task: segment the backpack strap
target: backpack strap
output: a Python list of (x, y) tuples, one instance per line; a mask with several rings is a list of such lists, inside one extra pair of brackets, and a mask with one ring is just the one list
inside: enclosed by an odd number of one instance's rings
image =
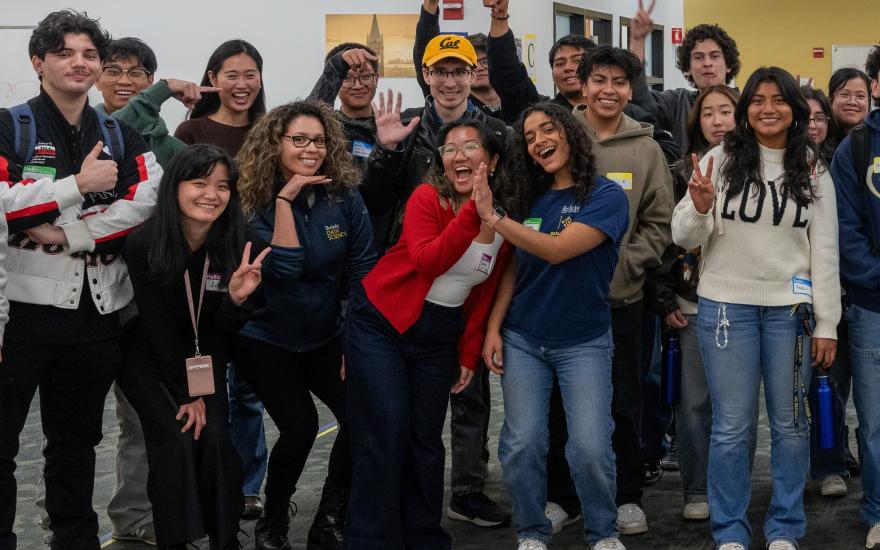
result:
[(109, 149), (112, 159), (120, 166), (125, 156), (124, 141), (120, 125), (113, 117), (101, 111), (95, 110), (98, 120), (104, 143)]
[(14, 133), (14, 140), (19, 163), (23, 166), (31, 160), (36, 143), (36, 125), (33, 111), (28, 103), (24, 103), (8, 108), (12, 118)]

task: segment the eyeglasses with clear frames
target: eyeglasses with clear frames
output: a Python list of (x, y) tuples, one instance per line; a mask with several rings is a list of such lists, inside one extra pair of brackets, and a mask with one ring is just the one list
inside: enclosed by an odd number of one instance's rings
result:
[(818, 125), (825, 125), (828, 121), (828, 117), (823, 114), (817, 114), (809, 118), (809, 122)]
[(109, 81), (116, 81), (120, 79), (124, 73), (126, 74), (131, 82), (136, 83), (140, 83), (145, 82), (152, 73), (142, 68), (123, 69), (113, 66), (107, 66), (103, 68), (103, 76)]
[(848, 90), (843, 91), (839, 92), (833, 97), (840, 98), (842, 101), (847, 102), (853, 99), (860, 103), (864, 103), (868, 101), (868, 95), (864, 93), (854, 93)]
[(428, 73), (431, 77), (431, 78), (442, 82), (451, 77), (456, 83), (464, 83), (472, 74), (472, 70), (460, 68), (452, 71), (440, 70), (429, 70)]
[(352, 88), (355, 86), (355, 82), (359, 83), (362, 87), (367, 87), (371, 86), (374, 82), (376, 78), (377, 74), (373, 73), (363, 74), (357, 76), (351, 77), (346, 78), (342, 80), (342, 88)]
[(327, 140), (325, 135), (312, 138), (302, 135), (290, 135), (284, 134), (283, 137), (288, 138), (296, 148), (305, 148), (309, 146), (309, 144), (314, 143), (315, 147), (319, 149), (325, 148)]
[(461, 151), (464, 156), (471, 158), (478, 151), (482, 148), (482, 144), (478, 141), (474, 140), (470, 140), (463, 143), (459, 146), (452, 144), (446, 144), (437, 148), (442, 157), (446, 157), (446, 158), (455, 156), (458, 151)]

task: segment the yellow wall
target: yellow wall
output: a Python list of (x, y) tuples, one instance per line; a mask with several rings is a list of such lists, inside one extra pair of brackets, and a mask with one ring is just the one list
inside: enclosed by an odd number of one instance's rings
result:
[[(826, 91), (831, 71), (832, 45), (844, 45), (871, 44), (880, 42), (880, 14), (876, 0), (684, 0), (685, 27), (689, 28), (701, 23), (718, 23), (736, 40), (741, 56), (742, 68), (736, 81), (741, 88), (751, 73), (760, 66), (778, 65), (795, 74), (814, 77), (814, 87)], [(822, 47), (826, 50), (824, 59), (813, 59), (813, 47)]]

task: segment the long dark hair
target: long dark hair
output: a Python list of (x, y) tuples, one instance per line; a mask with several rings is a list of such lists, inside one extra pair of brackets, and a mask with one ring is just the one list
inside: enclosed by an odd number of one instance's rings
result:
[(735, 110), (740, 96), (739, 91), (726, 85), (712, 85), (700, 92), (696, 99), (694, 104), (689, 113), (686, 127), (689, 146), (686, 156), (696, 153), (700, 157), (709, 150), (710, 145), (702, 130), (701, 121), (701, 113), (703, 102), (707, 96), (713, 93), (718, 93), (727, 97), (731, 102)]
[(582, 123), (578, 122), (570, 110), (550, 102), (543, 102), (532, 105), (521, 114), (514, 126), (514, 143), (506, 172), (509, 183), (510, 200), (508, 202), (512, 215), (521, 219), (527, 216), (534, 202), (550, 188), (554, 181), (554, 176), (544, 171), (530, 156), (524, 133), (524, 122), (531, 115), (538, 112), (546, 114), (556, 126), (562, 136), (568, 143), (570, 149), (568, 167), (574, 186), (577, 202), (583, 202), (590, 194), (595, 185), (596, 167), (590, 139)]
[[(223, 43), (214, 51), (209, 59), (201, 82), (201, 86), (212, 86), (209, 74), (217, 75), (220, 71), (225, 60), (236, 55), (245, 54), (252, 58), (255, 62), (260, 75), (261, 84), (256, 97), (248, 112), (249, 123), (253, 123), (258, 117), (266, 112), (263, 75), (263, 59), (255, 47), (246, 41), (239, 39), (233, 39)], [(204, 95), (200, 101), (194, 107), (189, 118), (194, 119), (210, 115), (218, 111), (220, 107), (220, 101), (219, 94), (213, 93)]]
[(830, 163), (832, 158), (839, 143), (837, 139), (839, 129), (836, 121), (833, 117), (830, 102), (822, 91), (808, 86), (801, 86), (800, 91), (806, 100), (813, 100), (818, 103), (827, 119), (826, 139), (820, 144), (816, 144), (820, 153), (827, 163)]
[(735, 111), (736, 126), (725, 136), (724, 147), (726, 158), (721, 167), (719, 174), (726, 182), (726, 194), (735, 196), (746, 190), (754, 183), (762, 182), (760, 148), (756, 137), (748, 122), (748, 109), (759, 85), (767, 82), (776, 83), (785, 103), (791, 108), (793, 120), (787, 132), (787, 141), (783, 159), (784, 179), (781, 185), (781, 191), (801, 206), (809, 204), (815, 197), (811, 181), (814, 163), (820, 163), (824, 169), (824, 162), (806, 132), (809, 119), (810, 107), (800, 92), (793, 77), (786, 71), (778, 67), (762, 67), (753, 72), (745, 86)]
[(178, 189), (181, 182), (209, 176), (218, 165), (223, 164), (229, 172), (230, 199), (224, 211), (210, 228), (204, 244), (214, 272), (221, 272), (224, 283), (238, 266), (245, 241), (245, 228), (237, 185), (238, 174), (232, 159), (221, 147), (205, 144), (193, 144), (176, 154), (163, 175), (159, 188), (154, 212), (148, 223), (152, 225), (153, 239), (149, 247), (148, 257), (150, 269), (149, 278), (159, 284), (168, 285), (176, 283), (184, 272), (192, 252), (185, 238), (181, 224), (181, 214), (178, 198)]
[[(434, 151), (434, 159), (433, 166), (428, 176), (428, 182), (436, 188), (439, 196), (445, 199), (454, 207), (459, 206), (462, 201), (455, 190), (445, 173), (442, 156), (439, 151), (439, 146), (443, 145), (448, 134), (454, 129), (465, 127), (476, 129), (478, 135), (478, 139), (490, 157), (498, 155), (499, 159), (496, 165), (496, 173), (503, 167), (505, 153), (502, 141), (496, 136), (486, 123), (478, 119), (463, 119), (444, 124), (439, 131), (436, 142), (438, 146)], [(504, 202), (499, 194), (498, 184), (502, 179), (491, 174), (487, 174), (489, 185), (496, 202)]]

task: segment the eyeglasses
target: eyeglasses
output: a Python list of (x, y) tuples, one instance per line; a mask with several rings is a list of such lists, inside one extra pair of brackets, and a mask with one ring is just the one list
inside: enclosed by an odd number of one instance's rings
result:
[(456, 83), (464, 83), (472, 75), (472, 71), (468, 69), (463, 69), (459, 68), (452, 71), (440, 70), (429, 70), (428, 73), (431, 77), (431, 78), (442, 82), (451, 77)]
[(320, 136), (313, 138), (302, 135), (285, 135), (282, 136), (289, 139), (296, 148), (305, 148), (309, 146), (309, 144), (314, 143), (315, 147), (319, 149), (322, 149), (326, 147), (327, 140), (326, 136)]
[(368, 87), (373, 84), (377, 75), (374, 73), (367, 74), (362, 74), (357, 76), (351, 77), (346, 78), (342, 80), (342, 88), (352, 88), (355, 86), (355, 82), (358, 82), (361, 86)]
[(861, 93), (854, 93), (847, 90), (838, 93), (833, 97), (840, 98), (842, 101), (847, 102), (854, 98), (859, 103), (867, 102), (868, 98), (867, 94)]
[(478, 141), (474, 140), (469, 140), (459, 146), (452, 144), (446, 144), (439, 147), (438, 150), (442, 157), (448, 158), (450, 157), (454, 157), (458, 151), (461, 151), (465, 156), (469, 158), (476, 154), (476, 152), (482, 148), (482, 144)]
[(809, 123), (813, 123), (817, 125), (825, 125), (828, 121), (828, 117), (823, 114), (818, 114), (809, 118)]
[(131, 82), (136, 83), (144, 83), (152, 73), (144, 69), (139, 68), (127, 69), (123, 69), (113, 66), (108, 66), (103, 68), (103, 76), (109, 81), (116, 81), (120, 79), (124, 73), (126, 74)]
[(480, 66), (484, 68), (488, 68), (488, 58), (486, 57), (481, 57), (477, 59), (477, 64)]

